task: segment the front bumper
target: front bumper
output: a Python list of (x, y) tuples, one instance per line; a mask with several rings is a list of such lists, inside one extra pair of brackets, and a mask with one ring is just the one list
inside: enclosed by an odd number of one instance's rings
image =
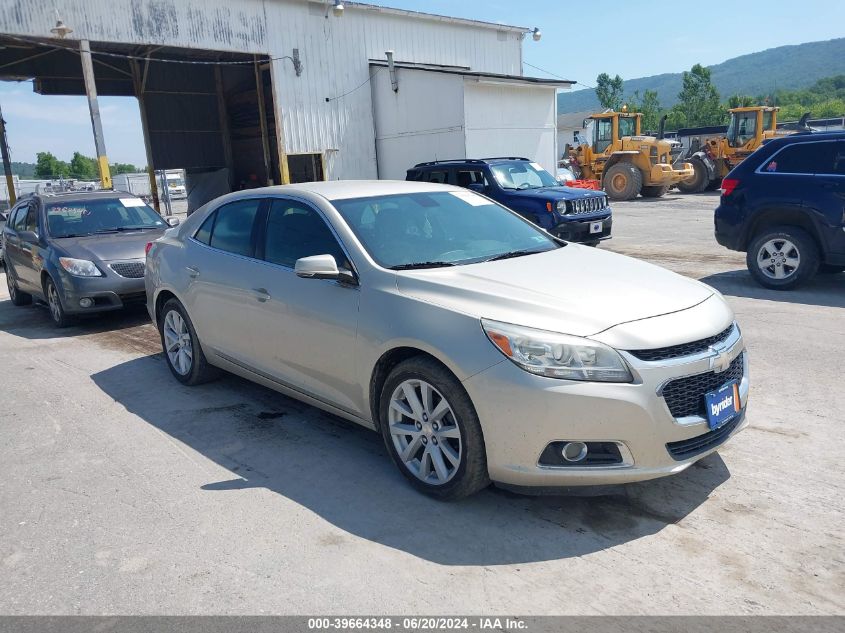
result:
[[(485, 438), (489, 475), (493, 481), (516, 486), (549, 487), (620, 484), (651, 479), (679, 472), (715, 450), (747, 425), (745, 417), (749, 388), (748, 365), (741, 334), (737, 328), (728, 343), (728, 353), (732, 359), (743, 355), (744, 365), (739, 390), (741, 410), (737, 417), (719, 431), (710, 431), (704, 418), (693, 416), (675, 419), (660, 393), (662, 387), (672, 379), (711, 372), (712, 352), (667, 361), (647, 362), (621, 351), (634, 376), (633, 383), (595, 383), (559, 380), (530, 374), (507, 360), (469, 378), (463, 383), (477, 410)], [(563, 441), (618, 443), (623, 460), (621, 464), (589, 466), (546, 466), (540, 464), (540, 456), (550, 443)], [(691, 444), (699, 446), (699, 450), (689, 453), (677, 449)]]
[[(551, 228), (549, 232), (558, 237), (565, 240), (575, 242), (588, 242), (605, 240), (611, 237), (613, 219), (611, 215), (589, 219), (569, 220), (561, 222)], [(598, 221), (602, 222), (602, 230), (598, 233), (591, 233), (591, 226)]]
[[(132, 306), (140, 306), (145, 304), (146, 296), (144, 278), (132, 278), (122, 277), (108, 267), (103, 277), (79, 277), (73, 276), (61, 269), (58, 275), (58, 284), (65, 313), (77, 315), (91, 313), (99, 313), (123, 309)], [(93, 304), (89, 307), (81, 307), (80, 301), (86, 298), (92, 300)]]

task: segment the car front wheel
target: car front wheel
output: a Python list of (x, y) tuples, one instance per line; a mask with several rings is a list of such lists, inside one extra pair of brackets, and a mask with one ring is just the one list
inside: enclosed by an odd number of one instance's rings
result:
[(419, 490), (440, 499), (457, 499), (473, 494), (489, 485), (484, 440), (477, 414), (466, 392), (450, 372), (432, 359), (418, 357), (401, 362), (392, 370), (382, 390), (380, 404), (380, 426), (386, 446), (393, 460), (405, 477)]
[(819, 257), (818, 248), (812, 237), (805, 230), (792, 226), (778, 226), (765, 229), (757, 234), (747, 250), (746, 259), (748, 269), (756, 281), (765, 287), (777, 290), (786, 290), (793, 289), (805, 283), (815, 275), (819, 267)]
[(195, 330), (182, 304), (177, 299), (170, 299), (163, 307), (159, 320), (159, 328), (163, 351), (167, 364), (175, 378), (182, 383), (191, 386), (201, 384), (215, 378), (217, 374), (215, 368), (208, 364), (205, 357)]
[(58, 328), (64, 328), (71, 324), (71, 320), (66, 313), (57, 288), (54, 282), (51, 278), (47, 277), (44, 283), (44, 293), (46, 298), (53, 324)]

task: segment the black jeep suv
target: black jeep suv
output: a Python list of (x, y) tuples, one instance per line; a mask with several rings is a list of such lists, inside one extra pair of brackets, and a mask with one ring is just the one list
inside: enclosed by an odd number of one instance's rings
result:
[(715, 235), (718, 243), (731, 249), (746, 252), (747, 269), (762, 286), (774, 289), (792, 289), (807, 281), (817, 273), (838, 273), (845, 270), (845, 132), (825, 132), (821, 133), (800, 133), (775, 139), (765, 144), (731, 171), (723, 181), (720, 204), (715, 212)]

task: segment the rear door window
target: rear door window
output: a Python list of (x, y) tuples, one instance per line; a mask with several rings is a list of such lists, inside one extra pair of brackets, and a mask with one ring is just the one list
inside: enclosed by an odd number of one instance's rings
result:
[(254, 252), (252, 236), (256, 217), (261, 202), (258, 198), (233, 202), (218, 208), (209, 243), (211, 247), (242, 256), (252, 257)]
[(798, 143), (788, 146), (777, 153), (763, 164), (762, 171), (770, 173), (809, 174), (824, 174), (833, 172), (835, 159), (835, 143), (827, 142), (808, 142), (806, 143)]
[(431, 170), (433, 171), (424, 172), (419, 180), (426, 182), (431, 182), (435, 183), (448, 184), (448, 170)]

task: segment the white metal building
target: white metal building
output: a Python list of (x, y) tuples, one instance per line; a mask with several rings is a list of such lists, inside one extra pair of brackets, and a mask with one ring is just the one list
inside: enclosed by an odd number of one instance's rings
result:
[[(231, 189), (250, 178), (272, 183), (325, 178), (403, 178), (406, 167), (423, 160), (489, 155), (524, 155), (553, 170), (556, 156), (555, 91), (573, 82), (522, 78), (522, 48), (528, 29), (347, 2), (341, 18), (334, 15), (334, 0), (17, 0), (0, 7), (0, 39), (13, 46), (0, 49), (0, 78), (36, 78), (35, 89), (45, 94), (84, 94), (75, 51), (79, 40), (90, 39), (99, 94), (136, 96), (140, 99), (149, 163), (157, 169), (187, 168), (188, 176), (228, 169)], [(59, 41), (50, 30), (56, 25), (56, 10), (72, 32)], [(387, 51), (392, 49), (396, 65), (393, 74), (386, 66)]]

